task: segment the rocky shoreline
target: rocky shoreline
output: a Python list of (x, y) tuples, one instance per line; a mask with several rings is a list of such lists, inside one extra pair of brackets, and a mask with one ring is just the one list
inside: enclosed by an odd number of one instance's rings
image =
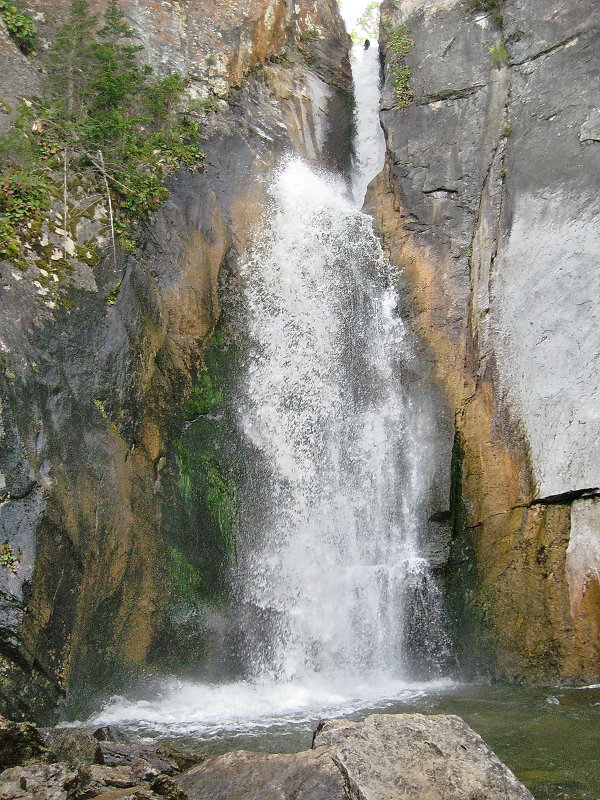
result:
[(128, 741), (121, 731), (107, 726), (94, 731), (83, 728), (38, 729), (33, 723), (18, 723), (0, 719), (0, 793), (0, 800), (158, 800), (385, 800), (486, 800), (532, 800), (533, 796), (464, 721), (455, 715), (375, 714), (358, 723), (344, 718), (319, 723), (310, 750), (292, 754), (279, 754), (237, 751), (215, 756), (203, 756), (168, 748)]

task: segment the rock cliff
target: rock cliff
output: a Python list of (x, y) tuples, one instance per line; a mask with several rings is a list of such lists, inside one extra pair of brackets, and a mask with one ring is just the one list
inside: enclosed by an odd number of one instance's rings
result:
[[(202, 107), (204, 171), (180, 170), (169, 178), (170, 199), (139, 230), (136, 252), (108, 248), (108, 211), (102, 198), (71, 197), (73, 207), (90, 202), (68, 233), (61, 229), (61, 204), (53, 205), (44, 233), (50, 252), (68, 238), (74, 254), (66, 271), (0, 263), (0, 544), (18, 556), (13, 570), (0, 569), (0, 709), (15, 719), (46, 715), (67, 695), (78, 699), (153, 670), (177, 670), (202, 658), (210, 635), (225, 635), (219, 613), (204, 626), (207, 575), (218, 586), (226, 534), (211, 503), (229, 491), (213, 461), (193, 462), (207, 442), (190, 442), (186, 403), (213, 390), (209, 360), (218, 374), (228, 354), (217, 326), (221, 300), (267, 204), (264, 178), (284, 153), (297, 152), (313, 162), (346, 170), (350, 156), (351, 102), (348, 41), (334, 0), (189, 0), (158, 3), (123, 0), (121, 5), (142, 47), (140, 57), (160, 76), (176, 71), (189, 79), (189, 101)], [(452, 542), (446, 567), (444, 535), (433, 535), (432, 556), (444, 579), (463, 671), (495, 670), (501, 676), (535, 679), (597, 679), (600, 674), (600, 573), (597, 267), (598, 167), (600, 124), (594, 91), (600, 11), (591, 0), (474, 2), (489, 11), (468, 11), (463, 0), (383, 0), (381, 26), (385, 80), (381, 116), (387, 139), (386, 168), (371, 186), (367, 201), (392, 260), (403, 268), (404, 299), (399, 309), (415, 330), (430, 373), (416, 377), (432, 396), (439, 422), (437, 491), (431, 507), (432, 532), (451, 527)], [(6, 82), (0, 97), (0, 127), (6, 131), (21, 99), (43, 92), (45, 53), (68, 1), (23, 0), (39, 31), (38, 56), (23, 56), (0, 21), (0, 50)], [(185, 498), (194, 488), (195, 470), (214, 493), (211, 501), (192, 512)], [(99, 245), (101, 259), (85, 253), (89, 241)]]
[[(383, 0), (382, 19), (385, 77), (381, 116), (388, 143), (387, 165), (372, 190), (369, 202), (392, 258), (404, 268), (412, 324), (425, 341), (434, 373), (444, 386), (455, 429), (450, 486), (453, 541), (447, 576), (450, 602), (465, 665), (471, 658), (482, 627), (488, 631), (500, 674), (523, 678), (598, 678), (600, 666), (600, 550), (598, 416), (598, 172), (600, 151), (596, 89), (600, 11), (595, 3), (574, 0), (552, 3), (513, 1), (469, 4), (448, 0)], [(410, 96), (397, 91), (401, 68), (408, 67)], [(399, 35), (409, 42), (398, 57)]]
[[(346, 167), (351, 114), (348, 38), (334, 2), (272, 0), (225, 2), (198, 0), (182, 3), (121, 3), (144, 49), (140, 55), (158, 71), (177, 70), (190, 79), (191, 99), (213, 97), (203, 128), (205, 168), (196, 174), (183, 169), (169, 179), (170, 198), (137, 235), (141, 245), (133, 253), (104, 251), (98, 264), (79, 259), (83, 241), (106, 242), (107, 210), (99, 199), (71, 232), (77, 251), (71, 268), (54, 283), (43, 268), (31, 265), (25, 272), (4, 261), (0, 266), (1, 351), (0, 539), (19, 557), (14, 571), (0, 570), (0, 667), (3, 709), (13, 718), (46, 714), (66, 694), (92, 693), (158, 663), (175, 667), (172, 651), (165, 657), (165, 645), (196, 607), (173, 620), (173, 597), (198, 582), (196, 567), (168, 536), (173, 530), (202, 547), (202, 534), (185, 515), (178, 519), (172, 484), (162, 476), (178, 473), (176, 443), (183, 428), (182, 409), (202, 369), (202, 352), (219, 316), (218, 282), (237, 258), (265, 209), (265, 185), (261, 179), (285, 152), (297, 152), (318, 163)], [(22, 4), (36, 22), (40, 34), (39, 55), (26, 60), (7, 36), (2, 40), (7, 72), (17, 77), (7, 85), (6, 117), (12, 116), (14, 99), (39, 90), (37, 66), (44, 63), (44, 50), (68, 4), (37, 1)], [(58, 235), (60, 213), (49, 214), (49, 238)]]

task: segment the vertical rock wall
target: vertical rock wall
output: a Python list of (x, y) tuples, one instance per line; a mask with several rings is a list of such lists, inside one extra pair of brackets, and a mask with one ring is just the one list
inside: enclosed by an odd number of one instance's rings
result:
[[(450, 412), (456, 416), (451, 507), (453, 546), (448, 570), (449, 594), (464, 662), (469, 662), (479, 640), (478, 625), (488, 630), (500, 673), (523, 678), (597, 678), (600, 673), (600, 520), (598, 516), (600, 400), (599, 392), (598, 255), (600, 248), (598, 179), (600, 160), (597, 100), (600, 10), (594, 2), (574, 0), (552, 3), (509, 0), (499, 4), (503, 22), (488, 13), (469, 13), (461, 0), (385, 0), (381, 9), (386, 76), (381, 117), (389, 145), (386, 171), (372, 188), (371, 202), (392, 257), (405, 268), (414, 327), (428, 345), (431, 367), (445, 388)], [(403, 107), (393, 89), (397, 71), (391, 38), (401, 25), (414, 44), (406, 58), (414, 101)]]
[[(77, 241), (95, 235), (103, 257), (98, 264), (76, 260), (51, 297), (43, 269), (32, 266), (24, 273), (7, 262), (0, 263), (0, 392), (2, 400), (0, 467), (0, 536), (20, 558), (15, 573), (0, 568), (0, 710), (12, 718), (46, 715), (65, 695), (89, 696), (161, 663), (160, 646), (169, 614), (171, 576), (163, 515), (174, 510), (163, 476), (175, 467), (174, 442), (182, 429), (182, 408), (202, 368), (202, 350), (220, 315), (218, 285), (225, 263), (240, 256), (247, 240), (265, 212), (265, 181), (261, 180), (285, 152), (298, 152), (320, 164), (347, 164), (351, 108), (348, 39), (334, 1), (289, 3), (285, 0), (222, 2), (196, 0), (183, 3), (122, 2), (122, 7), (146, 50), (141, 54), (159, 73), (177, 69), (191, 78), (192, 96), (218, 95), (219, 111), (208, 115), (204, 129), (205, 169), (197, 174), (182, 170), (170, 179), (170, 199), (137, 234), (141, 243), (134, 254), (106, 252), (106, 212), (100, 199), (94, 220), (82, 219), (73, 235)], [(43, 62), (45, 48), (68, 3), (25, 2), (41, 33), (40, 55), (25, 65), (31, 73)], [(188, 530), (184, 519), (168, 521), (202, 545), (204, 530)], [(7, 38), (8, 69), (24, 60)], [(20, 78), (6, 85), (15, 99), (27, 92)], [(60, 207), (49, 214), (48, 225), (60, 225)]]

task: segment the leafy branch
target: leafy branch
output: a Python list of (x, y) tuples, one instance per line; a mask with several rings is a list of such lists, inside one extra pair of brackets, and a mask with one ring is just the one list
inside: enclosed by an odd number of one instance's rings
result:
[(0, 255), (24, 266), (19, 240), (31, 230), (31, 225), (39, 226), (54, 197), (61, 197), (64, 220), (68, 220), (67, 199), (68, 179), (86, 184), (91, 193), (105, 197), (109, 212), (114, 257), (114, 237), (120, 237), (130, 245), (129, 232), (169, 196), (164, 179), (182, 165), (194, 171), (200, 168), (204, 157), (199, 145), (199, 130), (196, 121), (182, 108), (188, 82), (177, 73), (153, 81), (150, 67), (139, 66), (138, 57), (141, 47), (133, 43), (134, 32), (127, 24), (116, 0), (109, 0), (102, 22), (91, 12), (88, 0), (71, 0), (67, 19), (57, 32), (48, 57), (46, 98), (37, 104), (24, 106), (12, 131), (0, 143)]

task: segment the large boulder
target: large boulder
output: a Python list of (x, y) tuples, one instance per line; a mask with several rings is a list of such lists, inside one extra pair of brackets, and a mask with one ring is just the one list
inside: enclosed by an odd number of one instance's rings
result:
[(41, 731), (48, 749), (48, 760), (54, 762), (65, 762), (73, 767), (83, 764), (103, 763), (100, 748), (100, 742), (87, 730), (80, 728), (51, 728)]
[(178, 779), (179, 783), (191, 800), (417, 800), (534, 800), (532, 795), (468, 725), (457, 716), (428, 716), (416, 715), (374, 715), (359, 723), (346, 720), (336, 720), (320, 724), (314, 737), (312, 750), (295, 754), (268, 754), (240, 751), (210, 758)]
[(532, 795), (490, 749), (479, 735), (460, 718), (453, 715), (427, 716), (419, 714), (391, 715), (372, 715), (360, 723), (344, 720), (334, 720), (321, 725), (314, 738), (313, 747), (329, 751), (345, 782), (347, 797), (351, 800), (399, 800), (406, 798), (422, 800), (478, 800), (489, 798), (496, 800), (534, 800)]
[(179, 778), (179, 783), (191, 800), (346, 800), (342, 776), (333, 761), (328, 747), (294, 754), (270, 754), (242, 751), (236, 751), (220, 756), (211, 757)]

